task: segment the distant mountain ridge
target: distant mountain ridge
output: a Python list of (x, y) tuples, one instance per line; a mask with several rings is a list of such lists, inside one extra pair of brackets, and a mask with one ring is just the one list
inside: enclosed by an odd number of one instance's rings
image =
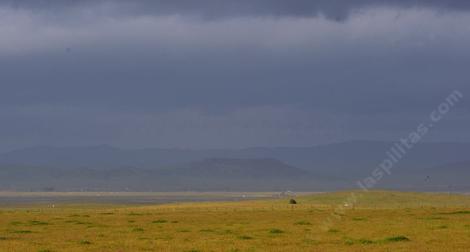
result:
[(261, 159), (247, 159), (225, 158), (209, 158), (201, 161), (193, 162), (182, 167), (171, 169), (167, 172), (174, 174), (197, 177), (224, 178), (238, 178), (253, 179), (276, 178), (282, 179), (285, 178), (298, 178), (302, 176), (306, 176), (310, 175), (307, 171), (288, 165), (278, 160), (269, 158)]
[[(208, 158), (270, 158), (277, 159), (300, 168), (308, 170), (319, 168), (324, 169), (343, 170), (344, 166), (358, 165), (371, 167), (386, 157), (386, 151), (395, 143), (389, 142), (367, 141), (352, 141), (311, 147), (263, 147), (239, 149), (223, 149), (201, 150), (152, 148), (142, 149), (122, 149), (104, 145), (100, 146), (80, 147), (39, 147), (27, 148), (0, 154), (0, 164), (13, 164), (59, 166), (63, 168), (72, 167), (103, 167), (132, 166), (150, 168), (160, 168), (164, 166), (187, 163)], [(470, 143), (421, 143), (409, 151), (404, 160), (413, 164), (426, 167), (455, 162), (467, 161), (470, 148)]]
[[(386, 152), (395, 143), (389, 142), (361, 141), (346, 142), (310, 147), (263, 147), (239, 149), (226, 149), (198, 150), (153, 148), (129, 150), (107, 146), (75, 147), (37, 147), (18, 150), (0, 154), (0, 187), (19, 188), (34, 184), (36, 188), (48, 184), (57, 184), (61, 188), (73, 184), (75, 188), (95, 188), (99, 185), (110, 190), (126, 187), (142, 190), (190, 190), (195, 188), (199, 190), (217, 190), (223, 188), (230, 190), (251, 188), (253, 190), (289, 187), (293, 189), (316, 190), (326, 188), (356, 187), (356, 181), (368, 176), (387, 156)], [(391, 188), (406, 188), (414, 186), (430, 188), (436, 185), (451, 184), (462, 187), (468, 186), (468, 169), (464, 166), (458, 169), (446, 168), (449, 164), (468, 162), (470, 143), (420, 143), (408, 151), (402, 160), (394, 165), (392, 174), (383, 178), (377, 186)], [(439, 181), (440, 176), (447, 179)]]

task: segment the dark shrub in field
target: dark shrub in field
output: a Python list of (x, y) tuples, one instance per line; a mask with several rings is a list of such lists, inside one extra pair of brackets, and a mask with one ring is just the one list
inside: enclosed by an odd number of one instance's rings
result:
[(311, 223), (307, 221), (297, 221), (299, 222), (295, 222), (294, 225), (311, 225)]
[(132, 231), (135, 232), (143, 232), (144, 230), (145, 229), (141, 228), (135, 227), (137, 228), (133, 228)]
[(297, 204), (297, 203), (295, 199), (290, 199), (289, 202), (289, 204)]
[(394, 237), (389, 237), (384, 240), (387, 242), (395, 242), (406, 241), (410, 241), (410, 239), (405, 236), (392, 236)]
[(285, 232), (279, 229), (273, 228), (275, 229), (271, 229), (269, 232), (269, 233), (274, 234), (280, 234)]
[(10, 232), (13, 232), (11, 233), (24, 234), (28, 234), (33, 232), (29, 230), (15, 230)]

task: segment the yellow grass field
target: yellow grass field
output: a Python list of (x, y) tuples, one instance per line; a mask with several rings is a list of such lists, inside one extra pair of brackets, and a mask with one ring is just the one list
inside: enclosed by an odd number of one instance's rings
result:
[(234, 251), (420, 251), (470, 251), (470, 196), (442, 194), (374, 191), (376, 192), (353, 192), (357, 200), (356, 204), (348, 203), (352, 192), (329, 193), (298, 196), (296, 205), (289, 204), (289, 198), (232, 202), (181, 203), (157, 205), (75, 204), (61, 204), (53, 208), (49, 205), (7, 206), (0, 208), (0, 251), (43, 251)]

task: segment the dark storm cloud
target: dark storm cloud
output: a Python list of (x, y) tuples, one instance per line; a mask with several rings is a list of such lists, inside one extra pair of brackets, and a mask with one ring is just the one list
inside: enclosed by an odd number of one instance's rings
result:
[[(466, 64), (470, 57), (470, 51), (466, 50), (470, 37), (469, 33), (461, 33), (458, 41), (454, 39), (456, 31), (465, 29), (459, 19), (468, 20), (467, 16), (443, 18), (442, 22), (451, 23), (450, 27), (441, 26), (432, 13), (409, 14), (390, 25), (396, 14), (385, 11), (383, 17), (364, 16), (377, 23), (377, 27), (363, 25), (361, 17), (340, 25), (315, 19), (280, 20), (239, 19), (222, 22), (195, 22), (177, 18), (136, 21), (125, 19), (102, 25), (101, 21), (82, 27), (67, 26), (54, 29), (46, 25), (26, 24), (17, 28), (25, 32), (5, 39), (12, 41), (0, 61), (3, 84), (9, 92), (0, 93), (0, 105), (31, 105), (44, 103), (57, 105), (109, 107), (130, 110), (156, 111), (166, 109), (191, 107), (206, 110), (220, 110), (244, 107), (294, 105), (305, 108), (329, 109), (336, 112), (366, 114), (429, 109), (437, 99), (454, 89), (467, 91)], [(422, 15), (422, 21), (415, 21), (416, 15)], [(173, 29), (183, 30), (176, 36)], [(321, 31), (322, 37), (316, 36), (316, 30)], [(394, 34), (394, 30), (400, 30), (402, 34)]]
[[(214, 1), (102, 1), (0, 1), (0, 124), (1, 150), (40, 144), (73, 145), (100, 144), (104, 143), (123, 146), (228, 147), (263, 145), (309, 145), (351, 139), (395, 139), (419, 123), (454, 89), (470, 95), (468, 71), (470, 56), (469, 1), (234, 1), (228, 2)], [(465, 99), (448, 116), (448, 123), (434, 130), (436, 140), (470, 140), (467, 132), (469, 100)]]
[[(24, 56), (0, 62), (4, 89), (10, 91), (0, 93), (0, 104), (5, 105), (63, 104), (107, 107), (128, 110), (158, 111), (164, 109), (191, 107), (210, 111), (243, 107), (296, 105), (300, 107), (326, 109), (342, 113), (375, 114), (417, 109), (423, 112), (435, 105), (436, 101), (454, 89), (468, 91), (467, 80), (462, 78), (466, 61), (462, 59), (446, 59), (431, 49), (426, 49), (427, 56), (423, 58), (412, 49), (395, 52), (393, 60), (390, 53), (376, 54), (363, 53), (343, 56), (329, 63), (331, 55), (306, 51), (307, 55), (279, 55), (268, 50), (226, 52), (207, 59), (207, 53), (197, 53), (187, 57), (178, 59), (152, 52), (126, 53), (122, 52), (118, 55), (108, 55), (102, 58), (97, 57), (95, 52), (83, 52), (77, 48), (73, 53), (60, 53), (39, 57)], [(354, 66), (360, 61), (361, 66)]]
[(5, 0), (0, 2), (5, 5), (11, 7), (44, 11), (57, 14), (57, 12), (68, 11), (72, 12), (86, 7), (107, 5), (113, 7), (113, 15), (195, 15), (207, 18), (221, 18), (247, 16), (275, 16), (310, 17), (322, 14), (329, 18), (340, 21), (345, 19), (351, 12), (359, 10), (366, 7), (376, 7), (381, 6), (407, 8), (418, 8), (422, 7), (456, 11), (467, 11), (470, 7), (470, 2), (463, 0), (449, 0), (445, 1), (439, 0), (327, 0), (230, 0), (223, 1), (219, 0), (142, 0), (138, 1), (118, 0), (64, 0), (60, 1), (48, 0)]

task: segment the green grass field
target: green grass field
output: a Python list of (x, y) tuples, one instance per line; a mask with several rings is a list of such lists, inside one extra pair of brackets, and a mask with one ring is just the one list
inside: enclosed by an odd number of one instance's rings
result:
[(298, 204), (292, 205), (288, 204), (289, 199), (261, 200), (234, 202), (214, 202), (135, 206), (116, 205), (78, 204), (59, 205), (54, 208), (39, 205), (25, 206), (11, 206), (0, 208), (0, 251), (195, 251), (453, 251), (470, 251), (470, 196), (442, 194), (389, 192), (376, 191), (367, 193), (355, 191), (356, 205), (346, 204), (352, 192), (329, 193), (301, 196), (296, 198)]

